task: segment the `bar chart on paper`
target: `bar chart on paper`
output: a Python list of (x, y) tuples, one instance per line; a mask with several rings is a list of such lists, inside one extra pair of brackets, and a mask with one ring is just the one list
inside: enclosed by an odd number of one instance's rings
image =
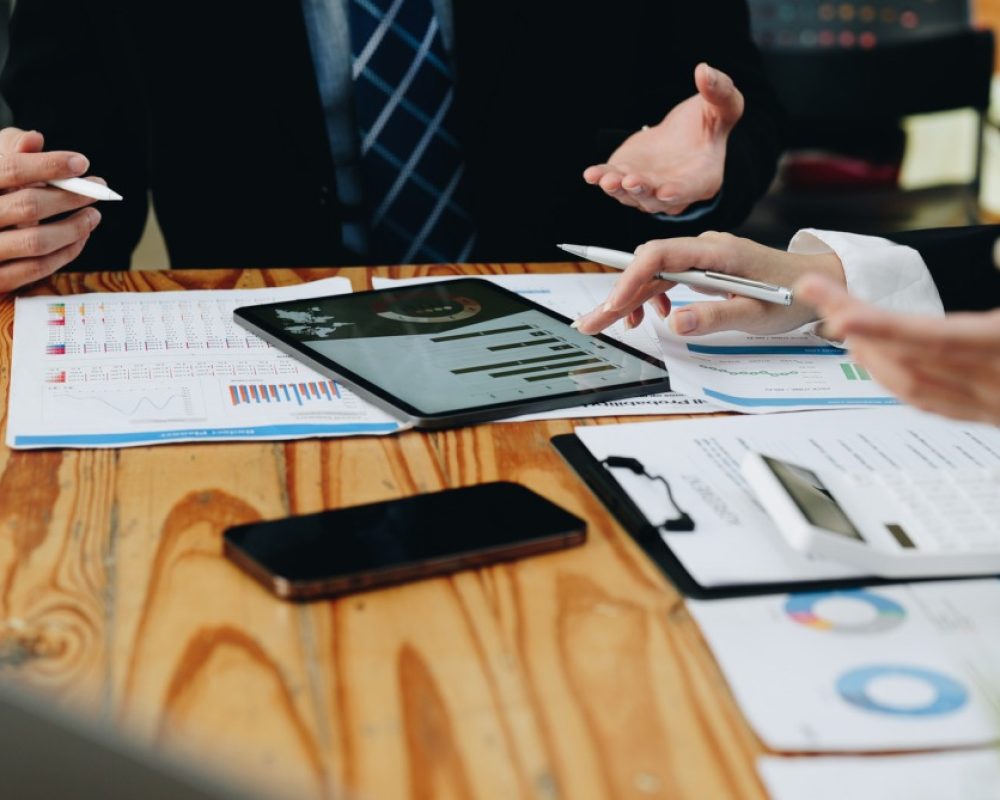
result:
[(366, 403), (338, 383), (307, 368), (231, 322), (233, 309), (241, 305), (335, 294), (349, 290), (349, 281), (338, 278), (279, 289), (81, 295), (73, 298), (21, 298), (16, 303), (14, 349), (8, 443), (12, 447), (108, 447), (186, 441), (392, 433), (400, 423)]
[(233, 384), (229, 386), (229, 396), (233, 406), (272, 403), (276, 404), (285, 403), (303, 406), (315, 403), (336, 403), (345, 401), (345, 393), (336, 381), (326, 380), (295, 383), (265, 383)]

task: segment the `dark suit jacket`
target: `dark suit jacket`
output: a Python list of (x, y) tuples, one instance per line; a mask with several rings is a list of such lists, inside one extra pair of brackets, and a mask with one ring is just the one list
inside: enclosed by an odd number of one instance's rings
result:
[(945, 309), (949, 311), (985, 311), (1000, 307), (1000, 272), (995, 264), (994, 246), (1000, 235), (1000, 225), (925, 230), (888, 235), (893, 240), (912, 247), (919, 251), (929, 269), (941, 296)]
[[(770, 182), (779, 150), (778, 111), (749, 38), (746, 7), (740, 0), (455, 0), (456, 107), (481, 237), (472, 260), (560, 260), (555, 242), (577, 240), (630, 249), (646, 239), (738, 224)], [(253, 5), (235, 0), (205, 0), (196, 4), (157, 0), (18, 0), (11, 27), (11, 51), (0, 89), (13, 108), (16, 125), (45, 132), (48, 147), (79, 150), (91, 157), (92, 169), (127, 198), (121, 205), (102, 204), (105, 217), (76, 266), (85, 269), (122, 269), (141, 234), (150, 189), (174, 267), (358, 264), (340, 244), (341, 217), (300, 0)], [(717, 211), (696, 225), (667, 225), (618, 204), (581, 180), (584, 167), (604, 160), (629, 132), (660, 119), (668, 108), (694, 93), (692, 69), (702, 59), (730, 73), (747, 98), (747, 113), (730, 140), (724, 193)]]

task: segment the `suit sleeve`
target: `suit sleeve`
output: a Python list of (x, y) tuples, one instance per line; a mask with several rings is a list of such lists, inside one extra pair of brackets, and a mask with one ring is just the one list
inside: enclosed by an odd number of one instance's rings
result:
[(91, 160), (91, 173), (102, 177), (126, 199), (121, 203), (101, 203), (102, 222), (93, 233), (84, 251), (69, 269), (100, 270), (128, 270), (132, 251), (141, 237), (147, 213), (146, 127), (139, 88), (131, 83), (138, 71), (131, 68), (133, 58), (109, 6), (97, 0), (18, 0), (10, 27), (10, 53), (0, 81), (0, 91), (11, 107), (16, 127), (39, 130), (46, 137), (46, 148), (80, 151)]
[(912, 247), (920, 253), (936, 285), (945, 309), (949, 311), (985, 311), (1000, 307), (1000, 271), (997, 267), (995, 251), (1000, 234), (1000, 226), (991, 225), (916, 231), (887, 235), (890, 240)]

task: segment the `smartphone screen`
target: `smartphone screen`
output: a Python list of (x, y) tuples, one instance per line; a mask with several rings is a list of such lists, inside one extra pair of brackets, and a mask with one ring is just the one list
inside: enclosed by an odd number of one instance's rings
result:
[(499, 482), (420, 495), (396, 500), (235, 527), (225, 531), (225, 555), (281, 596), (298, 599), (335, 595), (564, 548), (585, 541), (585, 522), (525, 487), (513, 483)]

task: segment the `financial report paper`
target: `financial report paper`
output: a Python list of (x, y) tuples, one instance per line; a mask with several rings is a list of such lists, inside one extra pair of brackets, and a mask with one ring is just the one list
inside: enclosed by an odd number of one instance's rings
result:
[(11, 448), (119, 447), (190, 441), (273, 439), (392, 433), (401, 429), (401, 423), (357, 397), (342, 385), (310, 369), (234, 324), (231, 313), (237, 306), (349, 293), (350, 280), (337, 277), (295, 286), (262, 289), (92, 294), (20, 298), (16, 300), (7, 436)]
[[(987, 579), (906, 584), (687, 603), (748, 721), (769, 748), (779, 751), (893, 752), (902, 750), (984, 746), (997, 740), (1000, 661), (1000, 579)], [(857, 796), (842, 786), (841, 798)]]
[(694, 337), (682, 337), (673, 333), (665, 323), (656, 320), (650, 322), (656, 331), (673, 388), (693, 397), (706, 399), (726, 409), (753, 414), (801, 410), (898, 405), (898, 401), (861, 365), (852, 360), (849, 352), (815, 335), (807, 328), (776, 335), (756, 335), (733, 331)]

